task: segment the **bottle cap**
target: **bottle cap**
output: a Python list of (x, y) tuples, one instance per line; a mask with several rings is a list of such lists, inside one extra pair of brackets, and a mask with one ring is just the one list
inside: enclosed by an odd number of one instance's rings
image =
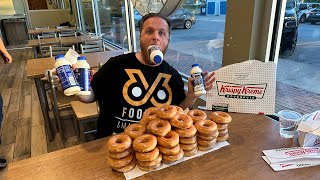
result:
[(84, 56), (80, 56), (76, 59), (81, 60), (86, 60), (86, 57)]
[(59, 54), (55, 56), (55, 60), (59, 59), (60, 58), (64, 58), (64, 55), (63, 54)]
[(192, 64), (192, 67), (199, 66), (199, 64)]
[(155, 55), (154, 58), (154, 62), (157, 64), (161, 63), (162, 59), (163, 58), (159, 55)]

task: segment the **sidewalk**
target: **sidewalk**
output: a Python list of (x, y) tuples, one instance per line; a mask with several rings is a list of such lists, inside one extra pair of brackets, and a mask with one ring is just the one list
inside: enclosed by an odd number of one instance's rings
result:
[[(275, 114), (281, 110), (287, 109), (295, 111), (304, 114), (313, 112), (319, 110), (320, 104), (320, 94), (302, 89), (277, 80), (276, 87), (276, 103)], [(168, 49), (166, 56), (166, 61), (171, 65), (176, 68), (181, 72), (187, 75), (189, 75), (191, 69), (191, 65), (195, 63), (199, 63), (204, 69), (215, 70), (221, 67), (222, 64), (199, 57), (199, 56), (195, 58), (194, 56), (186, 53), (179, 52), (174, 50)], [(289, 74), (282, 73), (287, 76)]]

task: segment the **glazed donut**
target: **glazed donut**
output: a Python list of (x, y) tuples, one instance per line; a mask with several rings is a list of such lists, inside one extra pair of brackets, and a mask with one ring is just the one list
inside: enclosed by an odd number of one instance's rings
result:
[(137, 138), (137, 137), (142, 135), (142, 134), (146, 133), (146, 127), (144, 125), (140, 124), (130, 124), (129, 126), (125, 128), (124, 133), (128, 135), (131, 139), (133, 139)]
[(132, 143), (132, 142), (131, 138), (127, 135), (122, 133), (123, 134), (119, 134), (113, 135), (113, 136), (109, 138), (107, 145), (108, 149), (109, 152), (114, 153), (120, 153), (124, 151), (130, 147)]
[(161, 166), (161, 163), (155, 164), (157, 165), (146, 167), (148, 166), (143, 166), (138, 163), (137, 164), (139, 169), (143, 171), (150, 171), (155, 169)]
[(170, 119), (170, 121), (171, 125), (177, 128), (182, 129), (186, 129), (190, 128), (193, 124), (192, 118), (188, 116), (188, 115), (180, 113), (178, 113)]
[(158, 144), (166, 148), (171, 148), (179, 144), (179, 136), (175, 131), (171, 131), (164, 136), (158, 136), (157, 139)]
[(148, 125), (147, 124), (147, 129), (153, 134), (159, 136), (164, 136), (171, 131), (171, 126), (169, 122), (165, 120), (157, 119), (153, 119), (155, 120), (150, 121)]
[(176, 129), (174, 130), (178, 133), (179, 137), (184, 138), (189, 138), (195, 136), (195, 135), (197, 131), (196, 127), (193, 125), (189, 128), (187, 129)]
[(133, 142), (133, 147), (136, 152), (149, 152), (153, 150), (156, 146), (157, 144), (157, 140), (155, 136), (150, 134), (144, 134), (136, 138)]
[(156, 146), (152, 151), (143, 153), (140, 152), (136, 152), (135, 155), (136, 155), (136, 159), (139, 161), (152, 161), (156, 159), (158, 157), (159, 153), (159, 150)]
[(131, 154), (129, 154), (129, 155), (121, 159), (115, 159), (109, 156), (108, 157), (108, 164), (113, 168), (121, 168), (128, 165), (133, 159), (133, 155)]
[(175, 155), (163, 155), (162, 163), (163, 162), (167, 164), (172, 163), (170, 162), (174, 162), (181, 159), (183, 157), (184, 153), (182, 149), (180, 147), (180, 151)]
[(142, 166), (147, 167), (151, 167), (156, 165), (160, 163), (161, 163), (162, 159), (162, 155), (160, 152), (158, 156), (155, 160), (151, 161), (138, 161), (138, 163)]
[(198, 150), (198, 148), (196, 148), (190, 151), (185, 151), (184, 149), (184, 157), (189, 157), (194, 155), (197, 154)]
[(228, 129), (223, 129), (225, 130), (218, 130), (219, 134), (219, 136), (223, 136), (228, 133)]
[(179, 138), (179, 143), (182, 144), (193, 144), (197, 142), (197, 137), (195, 136), (188, 138)]
[(175, 155), (179, 153), (180, 149), (181, 149), (179, 143), (178, 145), (172, 148), (167, 148), (160, 146), (158, 146), (160, 153), (162, 153), (164, 155)]
[(118, 153), (114, 153), (108, 152), (109, 156), (115, 159), (120, 159), (125, 157), (129, 155), (132, 151), (132, 147), (129, 147), (128, 149), (122, 152)]
[(205, 120), (207, 118), (207, 114), (203, 111), (196, 109), (192, 110), (191, 109), (188, 113), (188, 114), (192, 119), (194, 123), (199, 120)]
[(181, 149), (183, 149), (183, 151), (190, 151), (197, 148), (197, 143), (193, 143), (195, 144), (188, 144), (190, 145), (184, 144), (180, 144)]
[(211, 146), (215, 145), (215, 144), (217, 140), (217, 138), (212, 139), (214, 140), (205, 141), (207, 140), (198, 139), (197, 141), (200, 146)]
[(198, 150), (201, 151), (206, 151), (211, 150), (214, 146), (215, 145), (209, 146), (204, 146), (198, 145)]
[(165, 105), (161, 107), (160, 107), (157, 112), (157, 117), (163, 119), (167, 119), (167, 120), (172, 118), (177, 112), (177, 108), (175, 106), (171, 105)]
[(218, 137), (219, 133), (220, 132), (216, 131), (212, 134), (208, 135), (200, 134), (198, 132), (197, 136), (199, 140), (200, 139), (208, 141), (212, 140)]
[(232, 120), (231, 116), (228, 113), (220, 111), (214, 111), (216, 112), (212, 112), (210, 115), (211, 120), (212, 120), (217, 123), (230, 123)]
[(217, 129), (219, 130), (223, 130), (228, 128), (228, 124), (219, 123), (215, 123), (217, 124)]
[(217, 141), (220, 142), (228, 140), (229, 136), (229, 134), (224, 134), (226, 135), (220, 136), (217, 137)]
[(133, 157), (133, 159), (128, 165), (121, 168), (113, 168), (115, 171), (123, 173), (131, 171), (136, 165), (136, 161)]
[(184, 111), (181, 107), (177, 106), (175, 106), (177, 110), (177, 113), (176, 114), (180, 113), (184, 113)]
[(210, 120), (200, 120), (195, 123), (195, 126), (197, 130), (200, 134), (205, 134), (207, 135), (212, 134), (217, 130), (217, 126), (216, 123)]

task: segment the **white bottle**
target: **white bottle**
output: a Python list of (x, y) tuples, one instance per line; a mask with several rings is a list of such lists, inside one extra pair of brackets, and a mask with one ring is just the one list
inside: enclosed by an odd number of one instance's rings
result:
[(155, 64), (160, 64), (162, 62), (163, 58), (163, 53), (161, 51), (159, 46), (155, 45), (150, 45), (148, 48), (148, 53), (151, 61)]
[(204, 81), (202, 74), (202, 71), (198, 64), (193, 64), (192, 66), (191, 73), (190, 71), (191, 76), (193, 79), (194, 93), (199, 96), (202, 95), (206, 94), (205, 86)]
[(75, 70), (75, 74), (76, 78), (81, 90), (76, 94), (79, 95), (89, 95), (91, 94), (90, 87), (90, 65), (87, 63), (86, 58), (87, 57), (81, 56), (76, 59), (78, 59), (76, 64), (75, 65), (76, 69)]
[(58, 76), (60, 80), (62, 87), (66, 96), (70, 96), (76, 94), (80, 91), (80, 87), (78, 85), (73, 72), (70, 62), (66, 60), (62, 54), (60, 54), (55, 57), (55, 59), (56, 61), (54, 65), (55, 68)]

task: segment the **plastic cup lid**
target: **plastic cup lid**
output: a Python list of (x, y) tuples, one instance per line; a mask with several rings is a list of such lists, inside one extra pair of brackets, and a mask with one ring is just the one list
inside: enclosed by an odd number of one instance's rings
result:
[(192, 64), (192, 67), (199, 66), (199, 64)]
[(303, 116), (300, 114), (294, 111), (288, 110), (283, 110), (278, 112), (278, 116), (283, 119), (294, 120), (302, 120)]
[(154, 55), (154, 61), (157, 65), (158, 64), (162, 61), (162, 57), (160, 55), (156, 55), (155, 57)]
[(80, 56), (76, 59), (81, 60), (86, 60), (86, 57), (84, 56)]

